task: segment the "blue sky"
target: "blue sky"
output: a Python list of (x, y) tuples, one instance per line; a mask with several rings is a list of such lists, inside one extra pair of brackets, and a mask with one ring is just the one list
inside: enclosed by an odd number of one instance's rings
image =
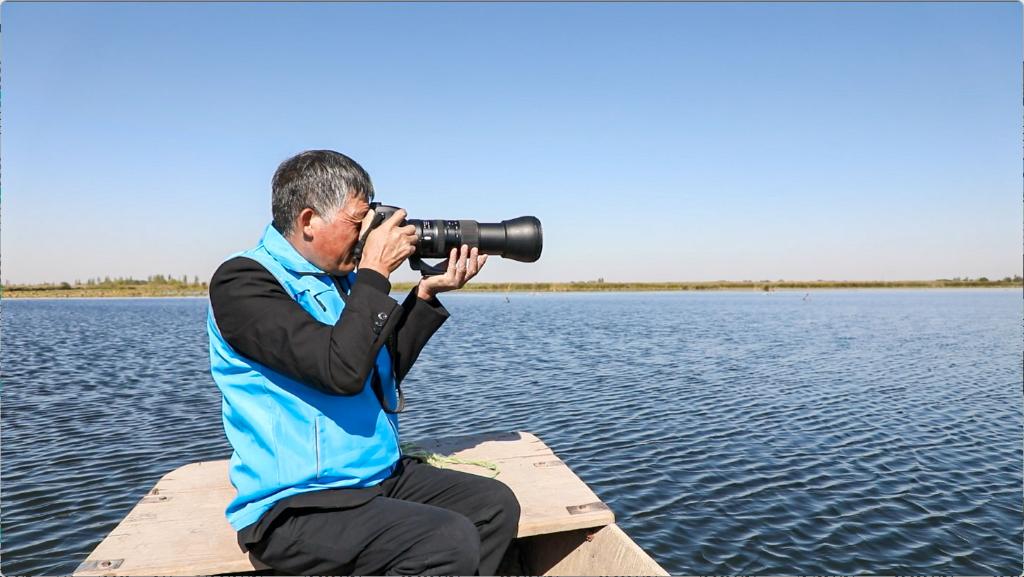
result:
[[(6, 2), (2, 6), (2, 278), (8, 282), (69, 281), (95, 276), (210, 275), (225, 256), (253, 245), (270, 217), (270, 177), (279, 162), (302, 149), (329, 148), (349, 154), (370, 171), (380, 200), (407, 207), (412, 217), (494, 221), (532, 213), (545, 224), (545, 254), (533, 265), (493, 259), (480, 279), (496, 281), (787, 279), (923, 279), (959, 276), (1003, 276), (1022, 273), (1021, 5), (1017, 3), (565, 4), (83, 4)], [(414, 274), (404, 269), (393, 278), (410, 281)]]

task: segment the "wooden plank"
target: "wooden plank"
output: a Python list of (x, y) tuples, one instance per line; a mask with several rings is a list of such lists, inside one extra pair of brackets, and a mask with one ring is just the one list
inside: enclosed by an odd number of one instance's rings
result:
[[(228, 461), (216, 461), (190, 464), (168, 473), (91, 554), (75, 575), (183, 575), (247, 572), (266, 568), (238, 547), (235, 533), (227, 523), (223, 510), (236, 493), (228, 480)], [(481, 460), (495, 463), (499, 469), (497, 479), (509, 486), (519, 499), (522, 510), (518, 536), (522, 537), (576, 529), (597, 527), (614, 523), (614, 515), (582, 481), (537, 437), (528, 433), (508, 433), (496, 435), (479, 435), (432, 440), (415, 443), (429, 451), (466, 460)], [(493, 477), (494, 471), (473, 465), (451, 465), (453, 469)]]
[[(517, 536), (522, 537), (568, 530), (602, 526), (614, 523), (614, 514), (566, 465), (551, 454), (540, 458), (528, 457), (488, 460), (498, 466), (500, 472), (495, 478), (510, 487), (520, 503), (522, 511)], [(494, 475), (493, 471), (470, 465), (450, 465), (452, 469), (489, 476)]]
[(573, 575), (603, 576), (624, 575), (648, 575), (663, 576), (668, 574), (665, 570), (623, 532), (618, 526), (613, 524), (598, 529), (582, 530), (535, 536), (518, 542), (523, 560), (529, 568), (531, 574), (556, 576)]
[[(498, 474), (495, 478), (510, 487), (519, 501), (522, 511), (517, 537), (522, 537), (583, 528), (604, 526), (615, 522), (614, 515), (588, 486), (536, 436), (525, 432), (437, 439), (415, 444), (431, 452), (466, 460), (478, 460), (490, 462), (498, 466)], [(494, 475), (493, 470), (471, 465), (448, 465), (449, 468), (486, 476)]]
[(526, 432), (510, 432), (506, 433), (488, 434), (431, 439), (416, 441), (416, 445), (428, 451), (444, 455), (454, 455), (466, 460), (489, 460), (553, 456), (551, 449), (533, 434)]
[(267, 569), (265, 565), (243, 553), (237, 544), (236, 535), (227, 521), (223, 510), (236, 493), (227, 478), (228, 464), (227, 460), (189, 464), (166, 474), (91, 554), (77, 571), (75, 575), (179, 575), (224, 573)]

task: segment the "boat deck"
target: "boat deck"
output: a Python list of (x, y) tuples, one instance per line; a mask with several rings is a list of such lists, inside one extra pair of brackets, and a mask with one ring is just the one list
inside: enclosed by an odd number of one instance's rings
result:
[[(166, 474), (76, 570), (75, 575), (183, 575), (257, 572), (268, 569), (239, 548), (235, 533), (227, 523), (224, 511), (235, 492), (228, 479), (227, 460), (189, 464)], [(555, 539), (545, 539), (545, 546), (537, 549), (533, 565), (545, 564), (544, 573), (561, 562), (569, 571), (583, 569), (583, 565), (565, 565), (564, 554), (554, 554), (553, 544), (562, 542), (567, 554), (580, 547), (583, 542), (599, 544), (606, 541), (616, 547), (624, 540), (629, 543), (619, 552), (629, 558), (637, 574), (665, 573), (615, 526), (613, 512), (539, 439), (526, 431), (500, 434), (443, 438), (416, 443), (428, 451), (465, 460), (485, 461), (498, 465), (497, 479), (509, 486), (519, 499), (522, 511), (518, 532), (519, 542), (528, 543), (531, 537), (556, 534)], [(452, 468), (487, 476), (495, 475), (493, 470), (474, 465), (447, 465)]]

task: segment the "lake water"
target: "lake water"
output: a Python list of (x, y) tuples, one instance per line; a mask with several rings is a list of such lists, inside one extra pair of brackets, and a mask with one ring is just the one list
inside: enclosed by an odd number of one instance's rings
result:
[[(538, 435), (615, 510), (619, 524), (672, 574), (1021, 574), (1024, 539), (1022, 492), (1022, 382), (1024, 378), (1024, 300), (1019, 290), (867, 291), (757, 292), (575, 294), (467, 294), (442, 297), (453, 316), (429, 344), (405, 384), (410, 409), (401, 422), (405, 438), (527, 429)], [(230, 452), (221, 427), (219, 394), (208, 372), (205, 299), (3, 301), (2, 309), (2, 566), (3, 574), (70, 573), (163, 474), (188, 462), (227, 458)]]

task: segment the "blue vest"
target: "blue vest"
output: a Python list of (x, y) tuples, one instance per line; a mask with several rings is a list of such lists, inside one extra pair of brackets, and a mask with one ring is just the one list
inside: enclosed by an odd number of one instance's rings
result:
[[(230, 479), (238, 494), (226, 509), (228, 521), (236, 531), (254, 523), (279, 500), (301, 493), (347, 487), (364, 487), (378, 484), (391, 475), (400, 456), (397, 415), (384, 412), (371, 384), (372, 371), (361, 393), (349, 396), (328, 394), (239, 354), (227, 343), (219, 331), (211, 308), (207, 317), (212, 375), (223, 395), (222, 414), (226, 435), (234, 450), (230, 462)], [(332, 326), (337, 322), (345, 305), (331, 277), (302, 257), (273, 226), (268, 226), (257, 247), (236, 255), (256, 260), (278, 280), (285, 291), (315, 319)], [(381, 379), (383, 392), (390, 406), (396, 406), (397, 398), (390, 355), (385, 345), (377, 356), (375, 369)], [(342, 282), (350, 288), (356, 277), (353, 272)]]

